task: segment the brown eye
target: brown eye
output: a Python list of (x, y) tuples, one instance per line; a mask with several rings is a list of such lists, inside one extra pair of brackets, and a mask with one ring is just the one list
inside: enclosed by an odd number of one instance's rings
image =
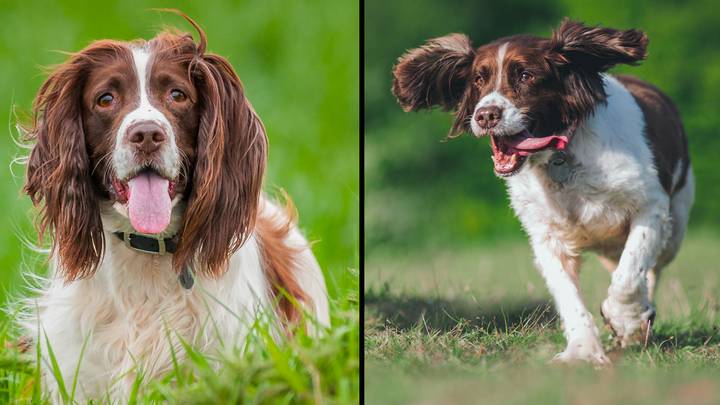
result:
[(534, 77), (532, 74), (527, 71), (523, 71), (520, 76), (520, 81), (523, 82), (527, 82), (531, 81)]
[(97, 100), (97, 105), (104, 108), (110, 107), (113, 103), (114, 99), (113, 95), (109, 93), (104, 93), (104, 94), (100, 96)]
[(184, 102), (187, 98), (186, 94), (180, 90), (174, 89), (170, 91), (170, 99), (174, 102)]

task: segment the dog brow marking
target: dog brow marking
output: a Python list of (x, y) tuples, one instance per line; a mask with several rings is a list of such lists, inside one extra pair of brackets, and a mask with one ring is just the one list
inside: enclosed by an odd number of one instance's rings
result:
[(153, 108), (150, 103), (147, 93), (146, 82), (148, 78), (148, 74), (147, 69), (150, 56), (147, 45), (140, 48), (133, 48), (132, 52), (135, 69), (138, 78), (139, 90), (139, 104), (137, 108), (139, 110), (146, 108), (149, 112)]
[(508, 45), (508, 42), (505, 42), (499, 47), (497, 55), (497, 77), (495, 86), (494, 91), (499, 91), (502, 81), (503, 71), (503, 63), (506, 53)]

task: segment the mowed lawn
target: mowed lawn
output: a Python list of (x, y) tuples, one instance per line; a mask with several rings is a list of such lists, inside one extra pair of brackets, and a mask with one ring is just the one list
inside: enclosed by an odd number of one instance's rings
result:
[(529, 245), (523, 240), (483, 243), (476, 246), (369, 256), (365, 262), (365, 388), (368, 404), (416, 403), (539, 404), (597, 404), (614, 403), (653, 404), (720, 404), (720, 264), (720, 235), (707, 232), (696, 232), (689, 235), (677, 258), (662, 274), (657, 297), (657, 316), (654, 336), (647, 349), (637, 348), (623, 352), (610, 349), (609, 331), (602, 323), (598, 312), (610, 280), (609, 274), (591, 253), (586, 256), (580, 278), (584, 298), (600, 329), (614, 367), (598, 371), (589, 366), (565, 366), (549, 364), (554, 355), (563, 350), (565, 342), (544, 282), (533, 266)]

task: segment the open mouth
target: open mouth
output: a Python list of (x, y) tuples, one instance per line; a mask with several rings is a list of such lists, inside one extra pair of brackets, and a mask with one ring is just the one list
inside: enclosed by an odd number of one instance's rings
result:
[(527, 129), (521, 132), (513, 135), (490, 135), (492, 150), (492, 159), (494, 163), (494, 170), (497, 175), (503, 177), (508, 177), (517, 173), (525, 162), (528, 156), (539, 151), (551, 148), (560, 149), (564, 149), (569, 141), (566, 135), (552, 135), (544, 137), (534, 137)]
[(117, 201), (123, 204), (127, 204), (129, 217), (131, 224), (136, 231), (146, 234), (157, 234), (162, 232), (166, 229), (170, 222), (172, 207), (172, 199), (175, 195), (175, 182), (163, 177), (151, 168), (145, 168), (124, 181), (113, 177), (112, 184)]

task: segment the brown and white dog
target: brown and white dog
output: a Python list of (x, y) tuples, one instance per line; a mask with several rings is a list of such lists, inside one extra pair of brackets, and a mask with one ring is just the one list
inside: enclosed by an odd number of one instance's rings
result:
[(502, 38), (475, 49), (466, 35), (454, 34), (432, 40), (402, 56), (394, 69), (393, 92), (406, 112), (438, 106), (457, 113), (450, 137), (469, 130), (477, 137), (490, 137), (495, 173), (506, 180), (513, 207), (530, 238), (536, 264), (545, 279), (563, 323), (567, 348), (555, 358), (560, 361), (585, 360), (598, 364), (608, 364), (593, 318), (581, 300), (578, 282), (581, 253), (585, 250), (595, 251), (612, 274), (612, 281), (600, 311), (622, 347), (646, 338), (654, 317), (653, 294), (660, 270), (674, 258), (683, 239), (694, 196), (694, 182), (688, 156), (687, 142), (678, 112), (670, 100), (655, 87), (629, 76), (613, 76), (603, 72), (618, 64), (637, 64), (646, 57), (647, 37), (642, 31), (591, 27), (565, 19), (549, 39), (523, 35)]
[(53, 70), (34, 102), (35, 121), (26, 132), (35, 143), (28, 158), (26, 192), (40, 209), (39, 232), (52, 234), (52, 276), (44, 283), (22, 322), (29, 337), (40, 339), (46, 381), (57, 399), (57, 387), (46, 344), (51, 346), (66, 385), (77, 378), (81, 398), (126, 398), (138, 372), (150, 379), (172, 368), (174, 354), (184, 356), (177, 335), (208, 353), (227, 345), (240, 345), (258, 317), (274, 318), (281, 326), (298, 321), (305, 309), (323, 326), (329, 323), (327, 296), (322, 273), (307, 243), (296, 226), (294, 211), (280, 209), (261, 192), (268, 143), (264, 127), (245, 95), (240, 81), (227, 59), (207, 52), (206, 34), (190, 20), (199, 33), (199, 43), (188, 34), (162, 33), (149, 41), (124, 42), (109, 40), (96, 41)]

